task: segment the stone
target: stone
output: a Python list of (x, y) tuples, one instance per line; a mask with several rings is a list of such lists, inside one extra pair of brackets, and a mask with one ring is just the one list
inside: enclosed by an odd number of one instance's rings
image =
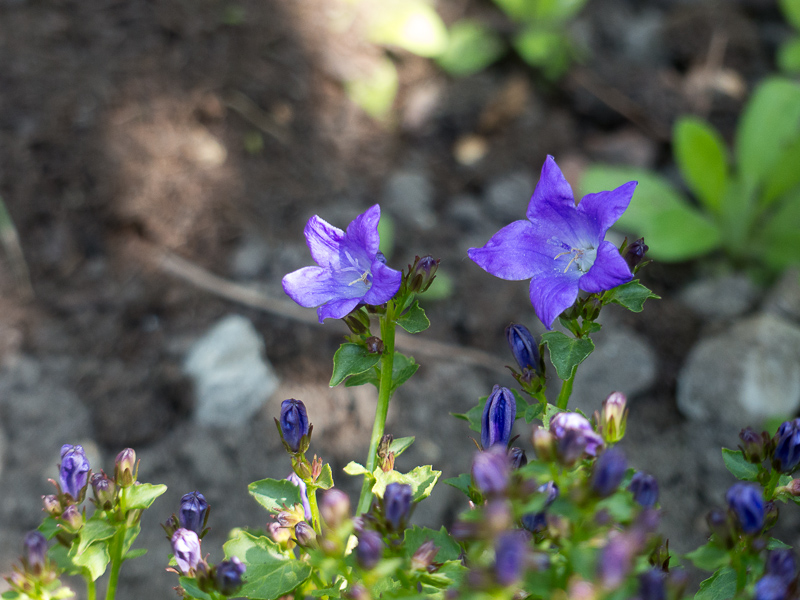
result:
[(786, 271), (769, 292), (762, 307), (764, 311), (785, 319), (800, 323), (800, 269), (794, 268)]
[(247, 423), (257, 412), (278, 387), (278, 379), (270, 364), (263, 356), (264, 342), (248, 319), (238, 315), (230, 315), (223, 318), (192, 346), (184, 362), (184, 372), (193, 380), (196, 398), (195, 417), (198, 423), (208, 426), (237, 427)]
[(698, 316), (709, 321), (715, 321), (731, 319), (742, 315), (752, 309), (758, 301), (760, 296), (760, 290), (749, 277), (743, 274), (733, 274), (711, 279), (702, 279), (689, 284), (680, 295), (680, 300), (685, 304)]
[(506, 222), (523, 219), (529, 202), (535, 188), (536, 180), (528, 171), (516, 171), (501, 176), (489, 182), (485, 194), (486, 201), (496, 221)]
[(422, 170), (403, 170), (395, 173), (390, 177), (383, 191), (382, 204), (397, 220), (406, 225), (422, 230), (430, 230), (436, 225), (437, 221), (433, 206), (434, 198), (434, 188), (427, 175)]
[(247, 235), (240, 243), (233, 254), (231, 261), (231, 270), (233, 275), (238, 279), (250, 280), (262, 277), (268, 269), (271, 251), (269, 244), (263, 239), (259, 237), (251, 235)]
[(722, 333), (702, 339), (689, 354), (677, 381), (677, 406), (687, 418), (697, 421), (719, 421), (739, 427), (750, 425), (757, 427), (767, 418), (792, 416), (800, 407), (800, 327), (771, 314), (759, 314), (736, 324)]

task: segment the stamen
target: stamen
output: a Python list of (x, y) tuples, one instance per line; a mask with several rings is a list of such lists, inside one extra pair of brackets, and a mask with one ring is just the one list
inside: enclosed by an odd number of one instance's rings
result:
[(348, 286), (351, 286), (359, 282), (364, 282), (362, 283), (367, 284), (367, 279), (369, 275), (369, 272), (365, 271), (360, 277), (349, 283), (348, 282)]

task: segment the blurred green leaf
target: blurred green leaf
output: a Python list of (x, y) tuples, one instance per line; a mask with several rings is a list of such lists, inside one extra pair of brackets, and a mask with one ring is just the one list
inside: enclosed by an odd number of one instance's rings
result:
[(782, 195), (799, 185), (800, 185), (800, 137), (797, 137), (784, 151), (779, 157), (767, 177), (761, 199), (761, 207), (769, 205)]
[(727, 469), (739, 480), (752, 481), (756, 481), (758, 476), (759, 470), (758, 466), (747, 461), (744, 457), (742, 451), (722, 448), (722, 454), (724, 463)]
[(795, 37), (781, 44), (778, 50), (776, 58), (777, 63), (780, 69), (786, 73), (797, 74), (800, 70), (800, 37)]
[(467, 76), (481, 71), (500, 57), (505, 51), (506, 47), (501, 38), (491, 30), (476, 21), (464, 19), (455, 23), (450, 27), (448, 43), (444, 52), (436, 58), (437, 64), (449, 74), (458, 77)]
[(395, 239), (395, 222), (391, 215), (384, 211), (382, 212), (380, 220), (378, 224), (378, 232), (380, 240), (380, 250), (387, 258), (391, 258), (394, 251)]
[(788, 23), (789, 23), (796, 29), (800, 30), (800, 0), (779, 0), (779, 5)]
[(525, 62), (534, 67), (542, 70), (545, 76), (551, 79), (556, 79), (566, 72), (571, 62), (570, 45), (563, 32), (540, 29), (537, 25), (531, 25), (515, 36), (513, 40), (513, 46)]
[(398, 87), (398, 77), (396, 69), (392, 61), (388, 58), (384, 58), (376, 63), (371, 73), (367, 74), (363, 77), (345, 82), (345, 90), (349, 98), (375, 119), (381, 120), (386, 117), (393, 103)]
[(432, 7), (422, 0), (383, 0), (372, 13), (372, 18), (368, 28), (368, 37), (371, 42), (386, 45), (395, 45), (415, 54), (426, 57), (433, 57), (443, 53), (447, 45), (447, 30), (442, 20)]
[(679, 119), (676, 123), (673, 134), (673, 142), (675, 159), (690, 189), (706, 208), (714, 215), (719, 213), (728, 178), (728, 166), (727, 151), (721, 135), (709, 124), (699, 118), (687, 116)]
[(701, 582), (699, 590), (694, 596), (695, 600), (726, 600), (733, 597), (736, 592), (736, 584), (737, 576), (736, 572), (733, 568), (726, 566), (717, 571), (709, 578)]
[(254, 498), (257, 502), (269, 511), (276, 513), (281, 511), (284, 506), (293, 506), (300, 503), (300, 495), (299, 488), (290, 481), (286, 480), (277, 480), (268, 478), (259, 481), (253, 482), (248, 485), (248, 491)]
[(781, 270), (792, 264), (800, 264), (800, 210), (800, 189), (785, 197), (785, 198), (759, 229), (754, 246), (762, 260), (776, 270)]
[(643, 237), (650, 248), (648, 255), (654, 259), (666, 262), (676, 262), (701, 256), (719, 247), (721, 242), (721, 235), (717, 227), (697, 210), (663, 178), (644, 170), (632, 168), (601, 166), (597, 165), (586, 170), (581, 181), (581, 188), (584, 193), (590, 193), (613, 189), (632, 180), (639, 181), (630, 205), (614, 227)]
[(423, 499), (429, 496), (438, 479), (441, 475), (441, 471), (435, 470), (429, 465), (419, 466), (408, 473), (403, 473), (393, 470), (385, 472), (379, 467), (373, 473), (375, 479), (375, 483), (372, 488), (372, 492), (382, 499), (387, 485), (391, 483), (398, 483), (411, 485), (412, 491), (412, 498), (414, 502), (418, 502)]
[(494, 0), (495, 4), (499, 6), (508, 16), (517, 21), (536, 21), (540, 23), (562, 23), (577, 14), (588, 0)]

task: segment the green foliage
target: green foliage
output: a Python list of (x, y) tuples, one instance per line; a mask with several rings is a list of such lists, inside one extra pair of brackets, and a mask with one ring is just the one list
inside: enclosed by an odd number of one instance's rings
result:
[(551, 331), (542, 335), (542, 340), (549, 348), (551, 361), (555, 367), (559, 377), (564, 380), (569, 379), (578, 365), (586, 359), (594, 349), (594, 344), (590, 338), (574, 338), (558, 331)]
[(738, 480), (755, 481), (758, 479), (759, 467), (756, 465), (747, 461), (741, 451), (738, 450), (734, 451), (723, 447), (722, 454), (725, 466)]
[(779, 0), (779, 5), (787, 22), (795, 29), (795, 35), (780, 46), (778, 50), (777, 59), (777, 63), (782, 71), (795, 74), (800, 72), (800, 0)]
[(329, 383), (330, 387), (334, 387), (349, 377), (367, 372), (379, 363), (380, 359), (380, 354), (376, 353), (370, 353), (363, 345), (352, 343), (346, 343), (341, 345), (334, 355), (333, 362), (333, 372)]
[(301, 502), (298, 486), (287, 480), (277, 480), (268, 478), (251, 483), (248, 487), (248, 491), (255, 499), (260, 504), (269, 511), (276, 512), (280, 511), (285, 506), (292, 506)]
[(669, 262), (699, 258), (721, 248), (736, 267), (754, 267), (776, 271), (800, 262), (800, 167), (800, 83), (780, 78), (768, 78), (757, 87), (742, 114), (738, 124), (734, 156), (736, 164), (732, 166), (721, 135), (709, 124), (695, 117), (683, 117), (675, 124), (673, 149), (676, 162), (689, 190), (698, 202), (693, 203), (661, 176), (639, 169), (599, 166), (588, 169), (582, 180), (583, 191), (588, 193), (612, 188), (633, 179), (639, 182), (630, 207), (618, 221), (618, 228), (644, 237), (650, 248), (649, 255), (654, 259)]
[(479, 22), (468, 19), (464, 19), (455, 23), (450, 27), (448, 43), (444, 51), (436, 59), (437, 64), (449, 74), (458, 77), (468, 76), (481, 71), (503, 55), (506, 51), (506, 46), (501, 37), (490, 29)]

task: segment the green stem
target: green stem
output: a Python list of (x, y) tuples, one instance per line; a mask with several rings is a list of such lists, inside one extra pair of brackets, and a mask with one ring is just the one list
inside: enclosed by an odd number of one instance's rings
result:
[(312, 518), (312, 526), (316, 533), (319, 534), (321, 533), (321, 523), (319, 513), (318, 505), (316, 495), (316, 488), (309, 488), (307, 495), (311, 512)]
[(563, 381), (562, 386), (557, 399), (557, 409), (566, 410), (572, 391), (574, 380), (578, 368), (574, 368), (569, 378)]
[(780, 473), (774, 470), (770, 472), (770, 476), (765, 489), (764, 496), (767, 501), (774, 500), (775, 492), (779, 478), (780, 478)]
[(356, 514), (359, 515), (367, 512), (372, 502), (372, 489), (371, 475), (376, 467), (378, 445), (384, 434), (386, 420), (391, 393), (393, 369), (396, 324), (394, 320), (394, 312), (395, 306), (393, 301), (389, 301), (385, 313), (380, 322), (384, 351), (381, 358), (381, 369), (378, 400), (365, 469), (369, 472), (365, 476), (359, 501), (357, 507)]
[(95, 581), (91, 579), (91, 574), (85, 571), (84, 577), (86, 581), (87, 585), (87, 600), (96, 600), (96, 585)]
[(118, 526), (117, 531), (112, 540), (111, 547), (111, 571), (106, 596), (106, 600), (114, 600), (115, 598), (121, 565), (123, 561), (122, 556), (125, 535), (127, 528), (127, 523), (123, 523)]

